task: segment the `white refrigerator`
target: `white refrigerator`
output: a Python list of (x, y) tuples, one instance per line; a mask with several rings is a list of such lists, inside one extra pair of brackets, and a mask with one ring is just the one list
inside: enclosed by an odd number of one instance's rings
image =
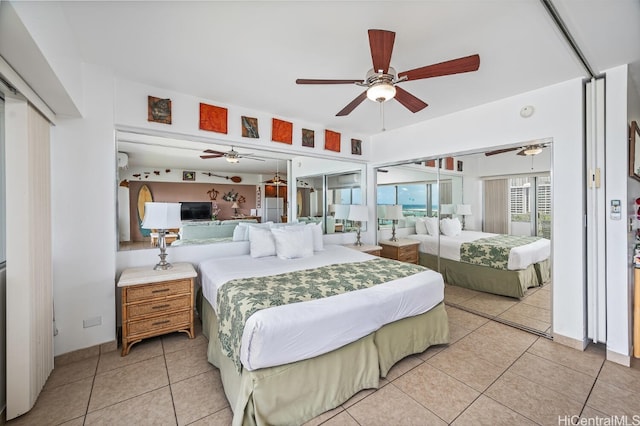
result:
[(285, 214), (284, 209), (284, 198), (266, 197), (264, 200), (264, 214), (265, 216), (262, 221), (271, 221), (275, 223), (281, 223), (281, 216)]

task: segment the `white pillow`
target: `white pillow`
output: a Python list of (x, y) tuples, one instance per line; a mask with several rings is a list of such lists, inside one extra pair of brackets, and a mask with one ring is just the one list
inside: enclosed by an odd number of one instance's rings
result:
[(461, 234), (461, 224), (458, 218), (448, 219), (450, 218), (445, 218), (440, 221), (440, 228), (442, 232), (445, 236), (455, 236)]
[(251, 257), (256, 258), (276, 255), (276, 247), (274, 237), (270, 229), (266, 229), (263, 227), (254, 227), (252, 226), (247, 228), (249, 232), (250, 252)]
[(322, 223), (310, 223), (305, 226), (310, 228), (312, 233), (313, 245), (313, 251), (324, 251), (323, 242), (323, 236)]
[(293, 259), (313, 256), (313, 241), (312, 228), (305, 226), (293, 226), (291, 227), (272, 229), (271, 232), (275, 240), (276, 254), (280, 259)]
[(269, 221), (264, 223), (244, 222), (239, 222), (238, 224), (234, 229), (232, 241), (245, 241), (249, 240), (249, 228), (252, 227), (266, 228), (270, 228), (273, 222)]
[(429, 235), (435, 236), (439, 235), (439, 227), (438, 218), (436, 217), (426, 217), (424, 219), (426, 230)]
[(426, 223), (424, 218), (416, 217), (415, 222), (415, 226), (416, 234), (427, 234), (428, 232), (426, 227)]

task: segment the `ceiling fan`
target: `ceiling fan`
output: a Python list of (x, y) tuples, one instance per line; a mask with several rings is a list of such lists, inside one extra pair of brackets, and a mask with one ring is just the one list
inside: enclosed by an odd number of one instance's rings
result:
[(273, 178), (263, 182), (264, 183), (266, 184), (279, 186), (280, 185), (287, 185), (287, 181), (286, 180), (281, 178), (278, 172), (276, 172)]
[(390, 65), (395, 37), (395, 32), (376, 29), (368, 29), (370, 47), (373, 64), (373, 68), (368, 71), (364, 80), (358, 79), (337, 80), (327, 79), (297, 79), (296, 84), (354, 84), (368, 88), (335, 115), (340, 116), (346, 116), (367, 98), (380, 103), (387, 101), (395, 97), (404, 107), (415, 113), (425, 108), (428, 104), (396, 85), (402, 82), (474, 71), (479, 69), (480, 58), (477, 54), (422, 67), (398, 73)]
[(218, 151), (209, 149), (202, 151), (208, 155), (200, 155), (200, 158), (205, 159), (218, 158), (223, 157), (230, 163), (238, 163), (241, 158), (244, 158), (259, 161), (265, 161), (264, 159), (256, 158), (252, 158), (253, 154), (251, 153), (241, 154), (233, 149), (235, 148), (232, 146), (230, 151), (226, 152)]
[(501, 149), (485, 152), (485, 156), (490, 156), (514, 151), (519, 150), (516, 155), (527, 156), (532, 156), (540, 154), (547, 145), (545, 144), (533, 144), (522, 147), (517, 147)]

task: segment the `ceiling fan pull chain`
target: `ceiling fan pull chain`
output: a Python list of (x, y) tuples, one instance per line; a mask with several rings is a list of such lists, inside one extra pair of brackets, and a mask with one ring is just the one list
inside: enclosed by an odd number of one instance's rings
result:
[(384, 101), (379, 101), (380, 105), (380, 110), (382, 129), (380, 130), (385, 131), (386, 129), (385, 130), (384, 112)]

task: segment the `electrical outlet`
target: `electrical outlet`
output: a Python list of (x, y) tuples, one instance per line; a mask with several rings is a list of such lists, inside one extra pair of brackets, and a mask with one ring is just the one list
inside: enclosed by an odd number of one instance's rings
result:
[(99, 316), (98, 317), (90, 318), (83, 320), (83, 328), (87, 328), (97, 326), (102, 324), (102, 318), (103, 317)]

